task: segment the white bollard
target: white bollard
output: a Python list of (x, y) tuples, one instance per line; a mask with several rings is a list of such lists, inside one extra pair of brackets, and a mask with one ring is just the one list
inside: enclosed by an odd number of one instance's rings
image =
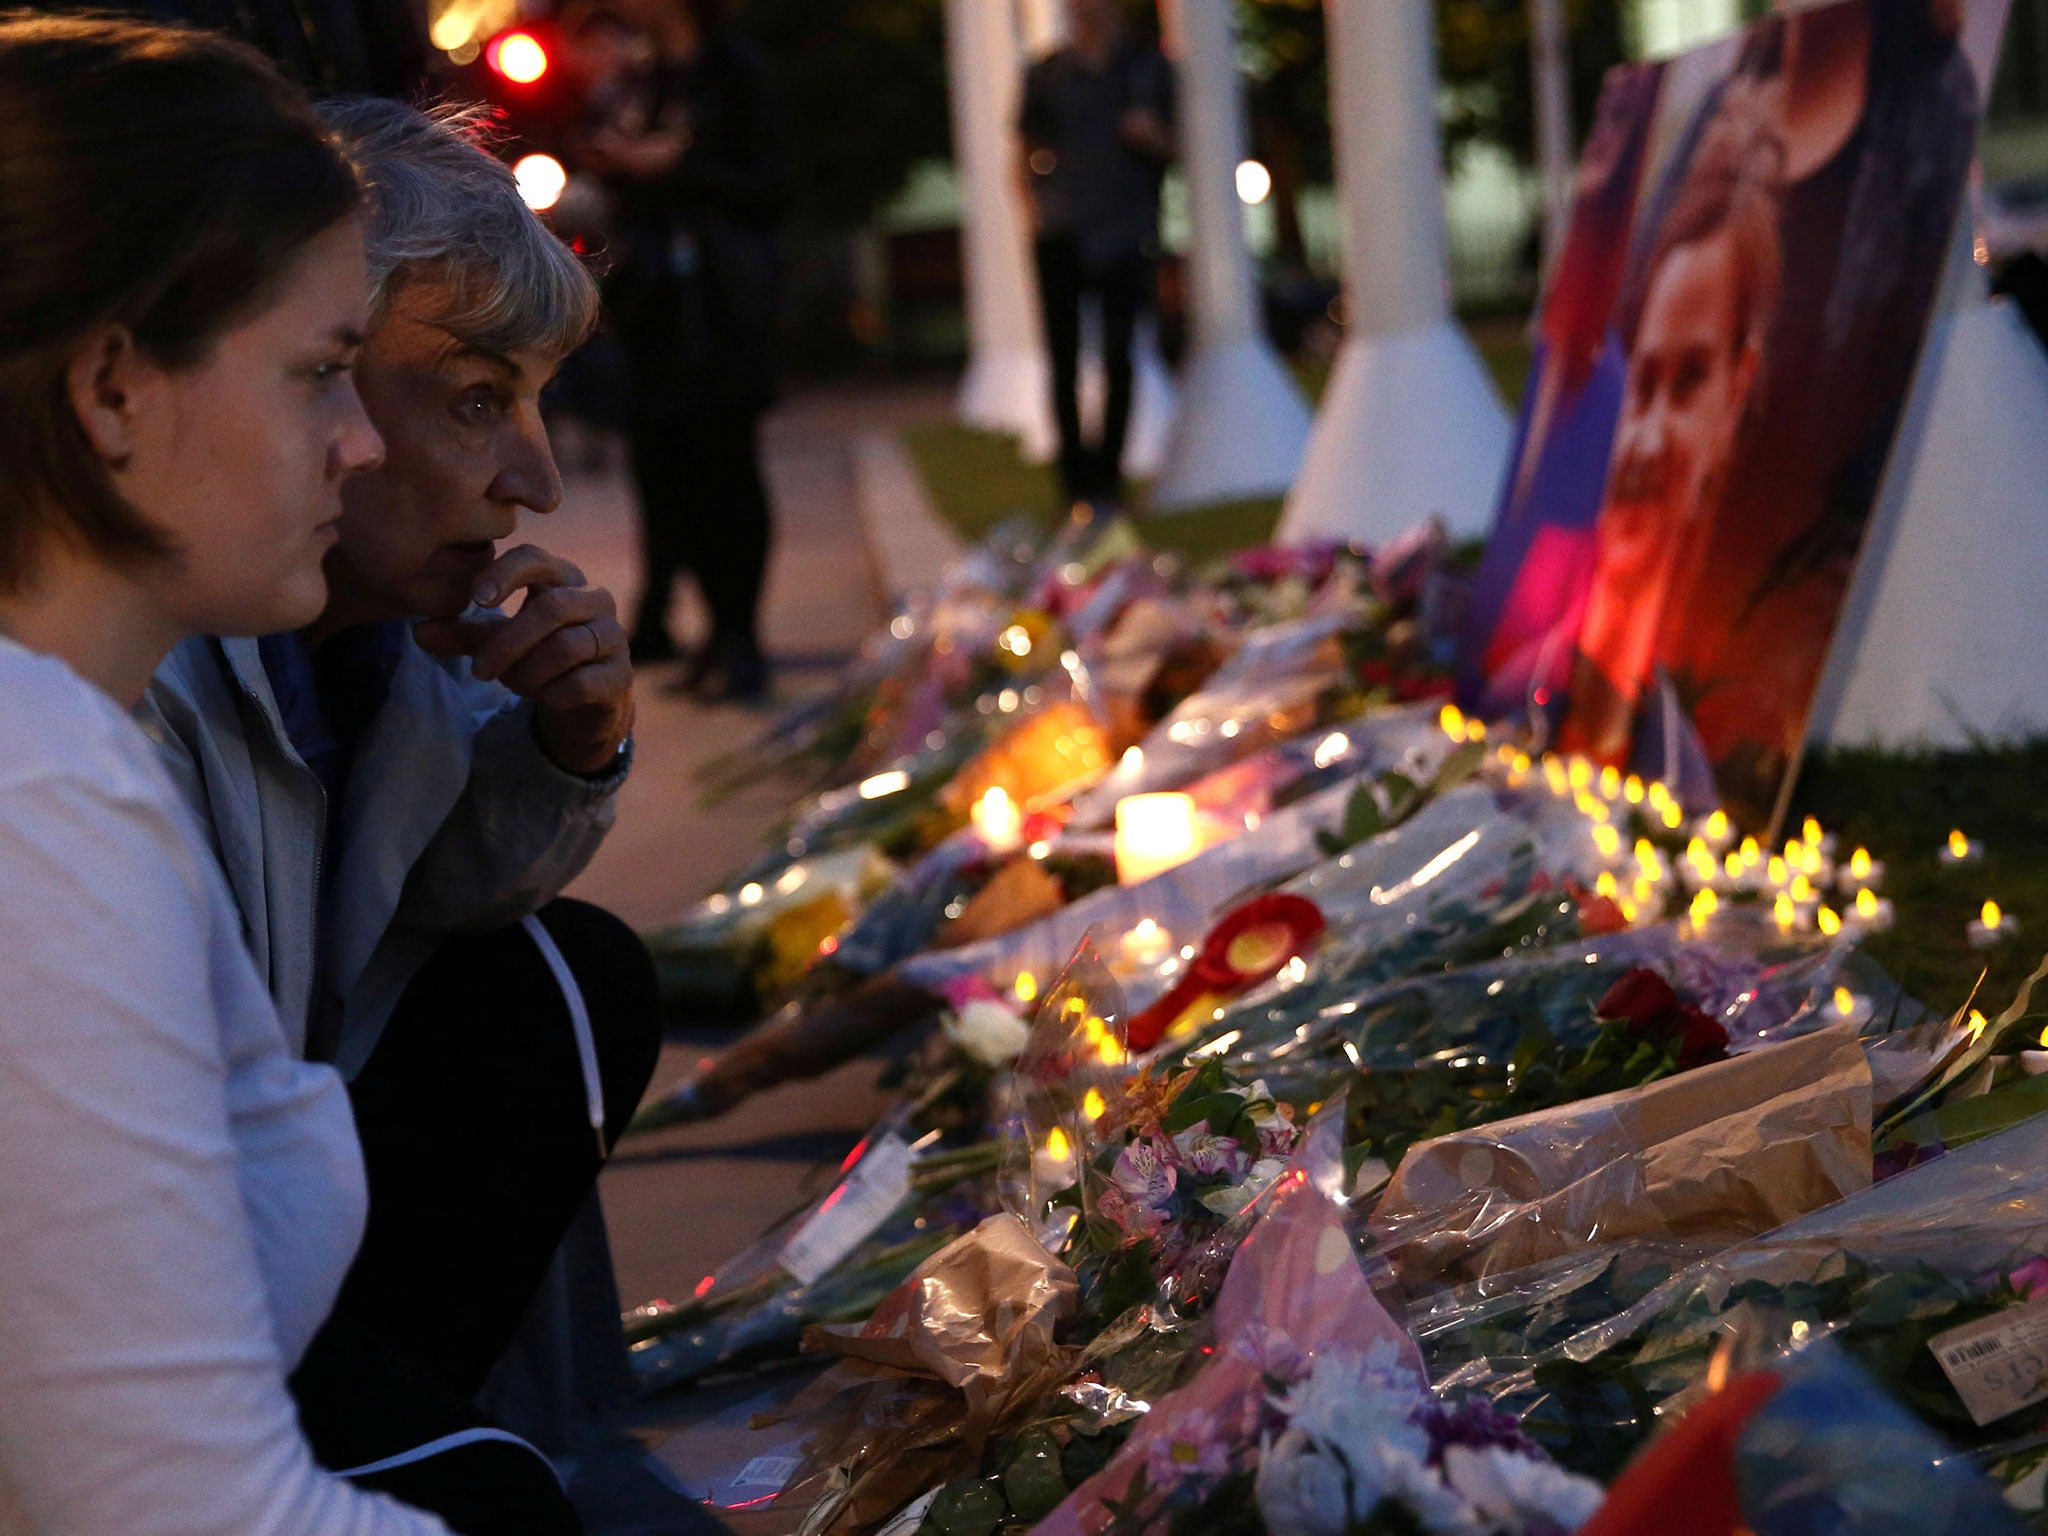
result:
[(1458, 536), (1477, 536), (1489, 530), (1511, 443), (1510, 421), (1470, 340), (1449, 316), (1439, 131), (1435, 108), (1434, 9), (1426, 0), (1325, 0), (1336, 164), (1343, 221), (1345, 298), (1349, 324), (1304, 462), (1279, 529), (1286, 541), (1330, 537), (1386, 542), (1434, 513)]
[(1243, 92), (1235, 56), (1230, 0), (1178, 0), (1176, 61), (1182, 172), (1187, 185), (1192, 237), (1187, 257), (1191, 344), (1180, 382), (1180, 399), (1151, 500), (1156, 509), (1174, 510), (1283, 492), (1297, 473), (1309, 429), (1309, 409), (1265, 334), (1235, 172), (1244, 155)]
[(969, 357), (956, 402), (960, 418), (972, 426), (1019, 434), (1028, 456), (1048, 457), (1054, 436), (1049, 394), (1049, 372), (1016, 166), (1018, 153), (1016, 127), (1024, 61), (1009, 0), (947, 0), (946, 14), (950, 103), (962, 208), (962, 247)]
[(2048, 409), (2048, 354), (2010, 300), (1986, 300), (1982, 273), (1967, 259), (1968, 230), (1949, 278), (1951, 303), (1935, 316), (1817, 696), (1808, 738), (1815, 743), (1890, 748), (1957, 747), (2048, 732), (2048, 647), (2041, 638), (2040, 595), (2048, 586)]

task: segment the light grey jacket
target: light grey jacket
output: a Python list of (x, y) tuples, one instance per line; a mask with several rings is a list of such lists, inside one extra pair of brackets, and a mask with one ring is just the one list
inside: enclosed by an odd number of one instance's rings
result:
[[(507, 926), (549, 902), (587, 864), (609, 829), (630, 754), (603, 778), (586, 779), (555, 768), (537, 748), (530, 705), (498, 684), (472, 678), (467, 658), (437, 659), (421, 650), (406, 632), (387, 700), (356, 745), (345, 787), (344, 844), (325, 853), (340, 860), (330, 879), (322, 867), (327, 793), (290, 741), (254, 640), (198, 638), (174, 650), (155, 677), (140, 716), (178, 787), (199, 813), (242, 915), (247, 943), (295, 1051), (305, 1053), (309, 1038), (331, 1040), (336, 1067), (351, 1078), (369, 1057), (402, 991), (436, 944), (451, 933)], [(321, 1000), (313, 996), (323, 933), (328, 969)], [(339, 1018), (314, 1018), (338, 1005)]]

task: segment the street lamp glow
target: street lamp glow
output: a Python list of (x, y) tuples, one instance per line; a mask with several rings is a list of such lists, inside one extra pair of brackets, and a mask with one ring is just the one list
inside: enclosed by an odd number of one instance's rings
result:
[(566, 188), (567, 174), (561, 163), (549, 154), (534, 153), (521, 158), (513, 167), (513, 173), (522, 199), (530, 209), (539, 212), (553, 208)]
[(546, 50), (534, 36), (524, 31), (513, 31), (496, 40), (487, 52), (488, 61), (495, 70), (506, 79), (518, 84), (533, 84), (546, 74), (550, 63)]
[(1238, 164), (1235, 173), (1236, 190), (1241, 201), (1247, 205), (1254, 206), (1264, 202), (1272, 191), (1272, 178), (1268, 169), (1256, 159), (1246, 159)]

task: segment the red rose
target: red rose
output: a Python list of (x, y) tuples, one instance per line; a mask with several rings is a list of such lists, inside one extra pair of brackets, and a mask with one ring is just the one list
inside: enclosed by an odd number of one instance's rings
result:
[(1725, 1059), (1727, 1055), (1728, 1035), (1721, 1024), (1694, 1005), (1685, 1004), (1680, 1011), (1682, 1022), (1678, 1067), (1683, 1070)]
[(1656, 971), (1643, 967), (1635, 967), (1626, 972), (1611, 985), (1596, 1007), (1596, 1015), (1603, 1020), (1619, 1020), (1629, 1023), (1631, 1033), (1640, 1034), (1678, 1008), (1678, 998), (1668, 983)]

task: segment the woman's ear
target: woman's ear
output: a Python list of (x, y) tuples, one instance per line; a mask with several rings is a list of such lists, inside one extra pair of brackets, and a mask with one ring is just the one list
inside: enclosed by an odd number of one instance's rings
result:
[(89, 441), (111, 468), (123, 468), (136, 448), (138, 395), (143, 361), (131, 333), (120, 327), (105, 327), (93, 333), (72, 356), (66, 375), (67, 392), (73, 409)]

